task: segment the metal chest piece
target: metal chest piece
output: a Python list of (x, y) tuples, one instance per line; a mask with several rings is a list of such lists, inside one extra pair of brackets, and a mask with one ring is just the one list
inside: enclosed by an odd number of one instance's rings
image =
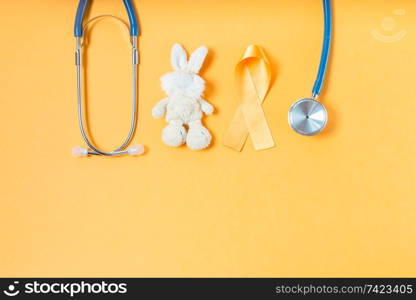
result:
[(293, 130), (302, 135), (307, 136), (312, 136), (317, 134), (321, 132), (325, 127), (327, 123), (327, 110), (321, 103), (316, 100), (312, 98), (304, 98), (294, 103), (291, 107), (289, 111), (288, 117), (289, 123)]

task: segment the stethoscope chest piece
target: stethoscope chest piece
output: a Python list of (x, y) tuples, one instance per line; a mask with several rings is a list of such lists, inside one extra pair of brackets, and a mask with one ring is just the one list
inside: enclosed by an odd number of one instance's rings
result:
[(326, 126), (328, 117), (326, 108), (322, 104), (316, 100), (312, 98), (304, 98), (294, 103), (291, 107), (289, 111), (288, 118), (289, 123), (293, 130), (302, 135), (308, 136), (312, 136), (317, 134), (321, 132)]

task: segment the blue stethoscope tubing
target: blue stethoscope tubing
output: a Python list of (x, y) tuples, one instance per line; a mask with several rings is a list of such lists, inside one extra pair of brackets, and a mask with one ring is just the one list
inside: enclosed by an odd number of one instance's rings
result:
[(317, 74), (317, 76), (312, 89), (312, 97), (300, 99), (291, 105), (288, 115), (289, 124), (295, 132), (305, 136), (312, 136), (321, 132), (327, 124), (328, 116), (326, 108), (317, 100), (321, 92), (325, 78), (330, 53), (332, 33), (332, 9), (331, 0), (323, 0), (324, 18), (324, 36), (320, 62)]
[(312, 96), (315, 97), (319, 96), (323, 85), (328, 64), (329, 57), (331, 45), (332, 31), (332, 9), (331, 0), (323, 0), (324, 14), (324, 37), (320, 63), (316, 80), (314, 84), (312, 92)]
[[(80, 0), (78, 6), (75, 19), (74, 30), (74, 37), (83, 37), (83, 24), (85, 13), (89, 4), (90, 4), (91, 0)], [(130, 24), (130, 36), (138, 36), (140, 31), (136, 13), (133, 4), (131, 0), (123, 0), (128, 16)]]
[(130, 25), (129, 30), (131, 38), (132, 54), (132, 113), (130, 129), (127, 137), (124, 141), (121, 146), (112, 151), (108, 152), (98, 149), (98, 147), (93, 144), (87, 134), (84, 124), (84, 113), (82, 101), (82, 93), (81, 72), (82, 62), (81, 55), (82, 51), (84, 34), (84, 29), (90, 21), (94, 20), (100, 17), (107, 16), (113, 17), (125, 23), (117, 17), (110, 15), (105, 15), (96, 17), (88, 21), (84, 21), (85, 15), (92, 0), (80, 0), (78, 6), (75, 18), (74, 29), (74, 35), (76, 38), (76, 47), (75, 58), (77, 70), (77, 88), (78, 110), (78, 119), (82, 137), (89, 148), (77, 147), (73, 147), (73, 154), (77, 156), (99, 155), (104, 156), (116, 156), (126, 154), (135, 155), (139, 155), (143, 148), (142, 144), (128, 147), (133, 137), (136, 128), (137, 118), (137, 69), (138, 61), (137, 38), (140, 32), (137, 16), (133, 4), (131, 0), (123, 0), (129, 20)]

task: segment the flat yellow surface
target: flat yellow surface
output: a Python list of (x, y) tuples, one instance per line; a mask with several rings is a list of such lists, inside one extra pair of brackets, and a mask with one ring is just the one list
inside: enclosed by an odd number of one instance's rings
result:
[[(326, 131), (312, 139), (296, 135), (287, 125), (287, 111), (293, 101), (309, 95), (315, 77), (322, 40), (322, 9), (320, 0), (259, 0), (255, 1), (135, 0), (142, 26), (138, 131), (134, 140), (147, 146), (146, 156), (138, 157), (76, 159), (70, 155), (71, 146), (84, 145), (77, 125), (73, 25), (77, 1), (73, 0), (1, 1), (0, 8), (0, 67), (1, 114), (0, 271), (0, 276), (416, 276), (416, 122), (416, 1), (334, 0), (334, 41), (328, 78), (321, 99), (328, 109), (330, 120)], [(206, 99), (216, 107), (216, 114), (203, 120), (215, 137), (212, 147), (205, 151), (193, 152), (184, 147), (172, 149), (161, 143), (160, 134), (166, 122), (151, 118), (151, 107), (165, 96), (159, 85), (159, 77), (170, 70), (169, 53), (173, 42), (181, 42), (189, 52), (204, 44), (211, 50), (202, 74), (207, 82)], [(126, 34), (118, 23), (105, 19), (92, 27), (88, 51), (87, 68), (88, 113), (91, 131), (97, 144), (109, 150), (121, 142), (129, 128), (130, 92), (130, 52)], [(262, 45), (271, 62), (275, 80), (263, 106), (277, 145), (271, 150), (256, 152), (249, 141), (240, 154), (223, 146), (221, 141), (237, 105), (233, 92), (234, 67), (248, 44)], [(89, 17), (107, 13), (126, 17), (122, 1), (95, 0)]]

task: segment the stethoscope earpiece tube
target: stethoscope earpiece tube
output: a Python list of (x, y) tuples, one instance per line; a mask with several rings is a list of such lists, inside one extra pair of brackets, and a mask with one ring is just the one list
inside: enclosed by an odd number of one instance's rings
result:
[(110, 15), (103, 15), (93, 18), (88, 21), (84, 22), (85, 14), (90, 2), (89, 0), (80, 0), (78, 6), (75, 19), (74, 30), (74, 35), (76, 38), (76, 44), (75, 59), (77, 79), (77, 93), (78, 115), (79, 126), (83, 139), (89, 148), (77, 146), (71, 150), (74, 155), (79, 157), (91, 155), (112, 156), (117, 156), (126, 154), (133, 155), (141, 155), (145, 150), (142, 145), (135, 145), (129, 146), (135, 132), (137, 120), (137, 78), (138, 60), (137, 37), (139, 33), (139, 28), (136, 14), (131, 0), (123, 0), (128, 16), (130, 23), (130, 29), (132, 53), (132, 112), (130, 129), (127, 136), (122, 145), (114, 150), (109, 152), (101, 150), (96, 146), (92, 142), (88, 135), (84, 122), (83, 95), (82, 88), (82, 76), (81, 72), (82, 64), (82, 55), (84, 28), (88, 23), (101, 17), (112, 17), (121, 22), (125, 25), (125, 22), (117, 17)]
[[(83, 37), (83, 22), (86, 10), (91, 0), (80, 0), (78, 6), (75, 19), (74, 30), (74, 37)], [(130, 36), (138, 36), (140, 32), (137, 18), (133, 4), (131, 0), (123, 0), (126, 9), (130, 24)]]
[(326, 71), (327, 67), (330, 50), (331, 43), (332, 29), (332, 15), (331, 0), (323, 0), (324, 14), (324, 37), (322, 50), (320, 63), (316, 80), (313, 87), (312, 94), (314, 98), (320, 94), (325, 76)]

